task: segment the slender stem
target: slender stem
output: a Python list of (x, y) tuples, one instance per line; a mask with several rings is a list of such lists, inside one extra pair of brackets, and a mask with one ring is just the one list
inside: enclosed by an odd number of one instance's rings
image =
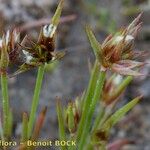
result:
[(128, 76), (121, 82), (123, 83), (119, 83), (121, 84), (116, 88), (115, 92), (111, 95), (111, 99), (114, 99), (118, 97), (118, 95), (120, 95), (124, 89), (128, 86), (133, 79), (133, 76)]
[(36, 78), (36, 83), (35, 87), (34, 94), (32, 102), (31, 110), (29, 119), (28, 128), (28, 138), (32, 137), (31, 136), (32, 130), (33, 130), (33, 126), (35, 121), (36, 113), (39, 102), (39, 98), (42, 84), (44, 74), (44, 70), (45, 66), (43, 65), (39, 67), (38, 71), (37, 80)]
[(77, 141), (80, 141), (80, 139), (85, 123), (86, 118), (91, 102), (91, 100), (93, 96), (94, 92), (97, 79), (99, 70), (99, 66), (97, 61), (96, 61), (93, 69), (92, 72), (88, 87), (87, 91), (84, 98), (83, 109), (81, 118), (78, 129), (77, 134)]
[(7, 131), (8, 135), (8, 138), (10, 138), (12, 133), (13, 123), (13, 117), (12, 110), (10, 108), (8, 119), (8, 133)]
[[(65, 129), (65, 125), (64, 120), (62, 107), (60, 102), (58, 99), (57, 106), (57, 114), (58, 118), (59, 130), (59, 135), (60, 141), (65, 141), (66, 140)], [(60, 146), (60, 149), (62, 150), (66, 150), (66, 146)]]
[[(124, 89), (128, 86), (133, 79), (133, 76), (127, 76), (121, 83), (121, 85), (120, 83), (118, 87), (117, 87), (112, 95), (112, 99), (114, 99), (118, 97), (118, 95), (120, 95)], [(102, 119), (99, 125), (98, 126), (102, 125), (111, 114), (117, 103), (117, 100), (115, 103), (110, 106), (107, 112), (105, 110), (105, 114), (104, 114)]]
[(83, 147), (86, 141), (86, 138), (88, 134), (90, 129), (90, 125), (92, 118), (93, 115), (95, 110), (96, 105), (101, 95), (102, 90), (104, 83), (106, 73), (102, 71), (101, 71), (98, 77), (97, 83), (96, 84), (94, 96), (93, 96), (91, 105), (90, 106), (88, 109), (89, 109), (89, 112), (85, 115), (88, 117), (86, 117), (87, 119), (85, 121), (86, 126), (84, 126), (83, 132), (81, 136), (80, 143), (79, 141), (79, 146), (78, 150), (83, 150)]
[(7, 138), (8, 132), (7, 134), (8, 130), (8, 121), (9, 117), (8, 119), (9, 115), (9, 105), (8, 90), (8, 78), (6, 73), (2, 73), (1, 76), (1, 81), (2, 95), (3, 110), (3, 122), (4, 120), (3, 128), (4, 138), (8, 139)]
[(0, 136), (1, 140), (5, 141), (4, 140), (4, 138), (2, 125), (1, 120), (0, 121)]
[[(69, 140), (71, 141), (75, 141), (75, 134), (70, 134), (70, 136)], [(68, 150), (76, 150), (76, 146), (72, 145), (74, 146), (70, 146), (69, 145)]]

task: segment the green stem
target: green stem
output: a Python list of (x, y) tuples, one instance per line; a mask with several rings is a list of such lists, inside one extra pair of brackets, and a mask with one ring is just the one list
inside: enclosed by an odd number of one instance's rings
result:
[(34, 94), (32, 102), (31, 110), (29, 119), (28, 128), (28, 138), (30, 138), (32, 133), (33, 128), (35, 120), (37, 108), (39, 103), (39, 99), (42, 83), (44, 74), (44, 70), (45, 66), (43, 65), (39, 67), (38, 71), (37, 80), (36, 78), (36, 83), (35, 87)]
[[(70, 134), (69, 140), (71, 141), (75, 141), (75, 134)], [(76, 146), (68, 146), (68, 150), (76, 150)]]
[[(65, 125), (63, 113), (62, 107), (60, 102), (58, 99), (57, 106), (57, 114), (58, 118), (59, 130), (59, 136), (60, 140), (59, 138), (60, 141), (65, 141), (66, 140), (65, 129)], [(66, 147), (64, 146), (60, 146), (60, 149), (62, 150), (66, 150)]]
[(91, 100), (93, 96), (94, 92), (97, 79), (99, 70), (99, 65), (97, 61), (96, 61), (93, 69), (92, 72), (90, 80), (87, 91), (84, 98), (83, 109), (81, 118), (78, 129), (77, 134), (77, 141), (80, 141), (80, 139), (85, 123), (86, 118), (91, 102)]
[(3, 129), (2, 127), (1, 120), (0, 121), (0, 136), (1, 140), (5, 141), (4, 140)]
[(115, 91), (111, 93), (113, 94), (111, 94), (109, 99), (108, 102), (110, 103), (114, 101), (117, 103), (118, 102), (114, 100), (117, 100), (120, 95), (122, 94), (125, 89), (130, 83), (133, 79), (133, 76), (128, 76), (117, 86), (119, 87), (115, 87), (117, 88), (113, 90)]
[(94, 113), (96, 105), (101, 95), (103, 86), (104, 85), (105, 75), (106, 77), (106, 72), (102, 71), (101, 71), (98, 77), (97, 83), (96, 84), (94, 96), (93, 95), (92, 101), (89, 108), (88, 107), (89, 111), (86, 115), (87, 120), (86, 118), (85, 123), (85, 124), (82, 135), (81, 136), (80, 143), (79, 141), (79, 146), (78, 150), (83, 150), (84, 145), (86, 141), (86, 137), (87, 137), (91, 126), (90, 126), (92, 119), (92, 117)]
[(117, 93), (121, 93), (121, 91), (123, 91), (129, 84), (133, 79), (133, 76), (127, 76), (123, 81), (117, 88), (114, 94), (114, 96), (119, 94)]
[(8, 138), (10, 138), (12, 134), (13, 122), (13, 117), (12, 110), (9, 111), (8, 122)]
[(8, 132), (7, 134), (8, 130), (8, 123), (9, 119), (8, 121), (9, 117), (8, 119), (9, 115), (9, 105), (8, 90), (8, 78), (6, 73), (2, 73), (1, 76), (1, 81), (2, 95), (3, 110), (3, 119), (4, 123), (3, 126), (4, 130), (3, 128), (4, 138), (6, 138), (7, 140)]

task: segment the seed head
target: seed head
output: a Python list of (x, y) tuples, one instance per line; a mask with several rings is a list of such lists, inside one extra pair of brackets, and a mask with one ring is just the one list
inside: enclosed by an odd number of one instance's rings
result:
[[(58, 6), (50, 24), (43, 26), (39, 35), (39, 37), (36, 43), (30, 41), (30, 46), (26, 47), (23, 45), (21, 45), (22, 49), (23, 49), (22, 52), (25, 58), (25, 61), (14, 74), (15, 75), (22, 72), (29, 70), (35, 67), (36, 67), (53, 62), (54, 61), (63, 57), (64, 56), (64, 52), (56, 52), (55, 49), (55, 36), (57, 27), (59, 22), (62, 9), (63, 5), (63, 0), (61, 0)], [(29, 37), (25, 37), (25, 41), (30, 40), (26, 39)]]
[(142, 74), (134, 70), (136, 68), (144, 65), (146, 63), (140, 62), (138, 62), (133, 59), (137, 56), (137, 52), (133, 51), (134, 47), (134, 42), (137, 34), (140, 28), (142, 23), (140, 22), (141, 14), (128, 26), (128, 27), (121, 32), (116, 33), (118, 34), (113, 35), (109, 35), (100, 46), (100, 43), (99, 45), (94, 36), (94, 35), (89, 27), (87, 27), (87, 33), (90, 40), (92, 46), (94, 50), (95, 54), (101, 65), (101, 69), (105, 70), (109, 69), (113, 71), (122, 75), (130, 75), (135, 76), (142, 75)]
[(11, 31), (8, 30), (3, 36), (0, 40), (0, 48), (1, 64), (1, 70), (2, 68), (6, 70), (6, 68), (10, 65), (8, 64), (12, 64), (16, 62), (19, 57), (19, 52), (18, 54), (17, 48), (18, 44), (17, 44), (19, 41), (19, 34), (15, 29)]

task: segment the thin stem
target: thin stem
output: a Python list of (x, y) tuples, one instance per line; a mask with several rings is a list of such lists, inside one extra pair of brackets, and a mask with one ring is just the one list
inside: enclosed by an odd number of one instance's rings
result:
[[(65, 129), (65, 125), (64, 120), (62, 107), (60, 102), (58, 99), (57, 104), (57, 114), (58, 118), (59, 130), (59, 135), (60, 141), (65, 141), (66, 140)], [(60, 146), (60, 149), (62, 150), (66, 150), (66, 147), (64, 146)]]
[(33, 130), (33, 126), (35, 121), (36, 113), (39, 102), (39, 98), (42, 84), (44, 74), (44, 70), (45, 66), (43, 65), (39, 67), (38, 71), (37, 80), (36, 78), (36, 83), (35, 87), (34, 94), (32, 102), (31, 110), (29, 119), (28, 128), (28, 138), (32, 137), (31, 136), (32, 130)]
[(77, 141), (80, 141), (80, 139), (85, 123), (86, 118), (91, 102), (91, 100), (93, 96), (95, 88), (95, 85), (97, 80), (99, 69), (99, 65), (97, 61), (96, 61), (93, 69), (92, 72), (90, 80), (87, 91), (86, 92), (85, 96), (83, 101), (84, 101), (83, 105), (83, 109), (80, 123), (79, 124), (78, 130), (77, 133)]
[(5, 141), (4, 140), (3, 129), (2, 127), (1, 120), (0, 121), (0, 136), (1, 140)]
[(124, 89), (128, 86), (133, 79), (133, 76), (127, 76), (119, 85), (116, 89), (114, 93), (111, 95), (111, 99), (115, 99), (119, 96), (117, 95), (120, 95)]
[(1, 81), (2, 95), (3, 110), (3, 122), (4, 120), (3, 128), (4, 138), (6, 138), (7, 140), (8, 132), (7, 134), (8, 130), (8, 123), (9, 119), (8, 121), (9, 117), (9, 105), (8, 90), (8, 78), (6, 73), (2, 73), (1, 76)]
[[(71, 141), (75, 141), (75, 134), (70, 134), (70, 136), (69, 140)], [(69, 145), (68, 150), (76, 150), (76, 146), (70, 146)]]
[(12, 110), (9, 111), (8, 122), (8, 138), (10, 138), (12, 133), (13, 123), (13, 117)]
[(85, 125), (83, 129), (83, 134), (82, 132), (81, 138), (79, 144), (79, 148), (77, 149), (82, 150), (83, 150), (83, 147), (86, 141), (86, 138), (88, 134), (90, 129), (90, 124), (92, 119), (93, 113), (94, 115), (95, 108), (97, 103), (100, 98), (102, 90), (103, 87), (106, 74), (104, 71), (101, 71), (98, 77), (97, 83), (96, 84), (94, 96), (93, 96), (91, 105), (90, 106), (88, 109), (89, 109), (89, 111), (86, 115)]

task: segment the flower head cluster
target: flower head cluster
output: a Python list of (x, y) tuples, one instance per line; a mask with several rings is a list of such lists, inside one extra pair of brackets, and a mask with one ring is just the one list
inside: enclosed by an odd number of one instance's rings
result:
[(58, 26), (61, 13), (63, 4), (63, 0), (59, 2), (59, 4), (54, 15), (50, 24), (46, 25), (42, 28), (37, 42), (36, 43), (32, 42), (30, 42), (32, 46), (30, 47), (21, 46), (23, 47), (23, 53), (25, 57), (25, 63), (21, 65), (19, 70), (16, 73), (16, 74), (30, 69), (38, 66), (43, 65), (46, 63), (50, 63), (55, 60), (58, 59), (62, 58), (64, 56), (64, 52), (56, 52), (55, 49), (55, 35), (57, 27)]
[(30, 47), (28, 47), (22, 46), (23, 50), (22, 51), (25, 58), (25, 62), (21, 65), (19, 70), (15, 73), (17, 73), (28, 70), (32, 68), (37, 67), (46, 63), (50, 63), (55, 60), (58, 59), (62, 58), (64, 56), (64, 52), (55, 52), (55, 37), (56, 27), (52, 28), (53, 24), (49, 24), (51, 25), (46, 25), (43, 27), (38, 40), (37, 43), (32, 42), (32, 46)]
[(106, 38), (106, 39), (101, 46), (101, 63), (104, 68), (108, 68), (113, 69), (111, 70), (120, 74), (127, 75), (141, 75), (141, 74), (133, 70), (131, 70), (135, 68), (143, 65), (143, 63), (141, 62), (134, 61), (133, 58), (134, 58), (136, 53), (133, 51), (134, 41), (139, 30), (141, 26), (141, 22), (139, 22), (139, 21), (141, 17), (141, 13), (124, 31), (114, 36), (110, 36)]
[(143, 75), (135, 70), (137, 66), (138, 67), (142, 66), (146, 63), (140, 62), (138, 62), (134, 60), (140, 54), (135, 51), (133, 51), (134, 47), (134, 43), (136, 36), (138, 32), (141, 27), (141, 24), (140, 19), (142, 14), (139, 14), (139, 15), (127, 28), (120, 32), (119, 32), (113, 36), (114, 35), (109, 35), (100, 46), (98, 42), (97, 42), (92, 32), (88, 27), (87, 29), (87, 33), (90, 40), (96, 56), (102, 67), (100, 68), (103, 70), (111, 69), (112, 71), (123, 75), (130, 75), (134, 76)]
[(1, 66), (1, 70), (5, 69), (7, 68), (9, 63), (16, 63), (17, 60), (21, 64), (18, 69), (13, 75), (26, 71), (38, 66), (43, 65), (46, 63), (50, 63), (55, 60), (58, 59), (62, 58), (64, 56), (64, 52), (55, 52), (55, 35), (57, 27), (59, 23), (61, 12), (62, 10), (63, 0), (59, 2), (59, 4), (53, 17), (51, 23), (42, 27), (39, 37), (36, 43), (32, 42), (26, 35), (20, 43), (19, 33), (14, 30), (10, 32), (10, 31), (7, 32), (0, 41), (0, 46)]
[(15, 29), (11, 31), (8, 30), (6, 34), (4, 34), (2, 38), (0, 40), (0, 55), (1, 61), (0, 66), (2, 72), (3, 69), (3, 71), (7, 69), (5, 68), (7, 68), (9, 64), (13, 64), (17, 62), (18, 60), (19, 62), (19, 47), (18, 43), (20, 40), (19, 32), (15, 31), (17, 30)]

